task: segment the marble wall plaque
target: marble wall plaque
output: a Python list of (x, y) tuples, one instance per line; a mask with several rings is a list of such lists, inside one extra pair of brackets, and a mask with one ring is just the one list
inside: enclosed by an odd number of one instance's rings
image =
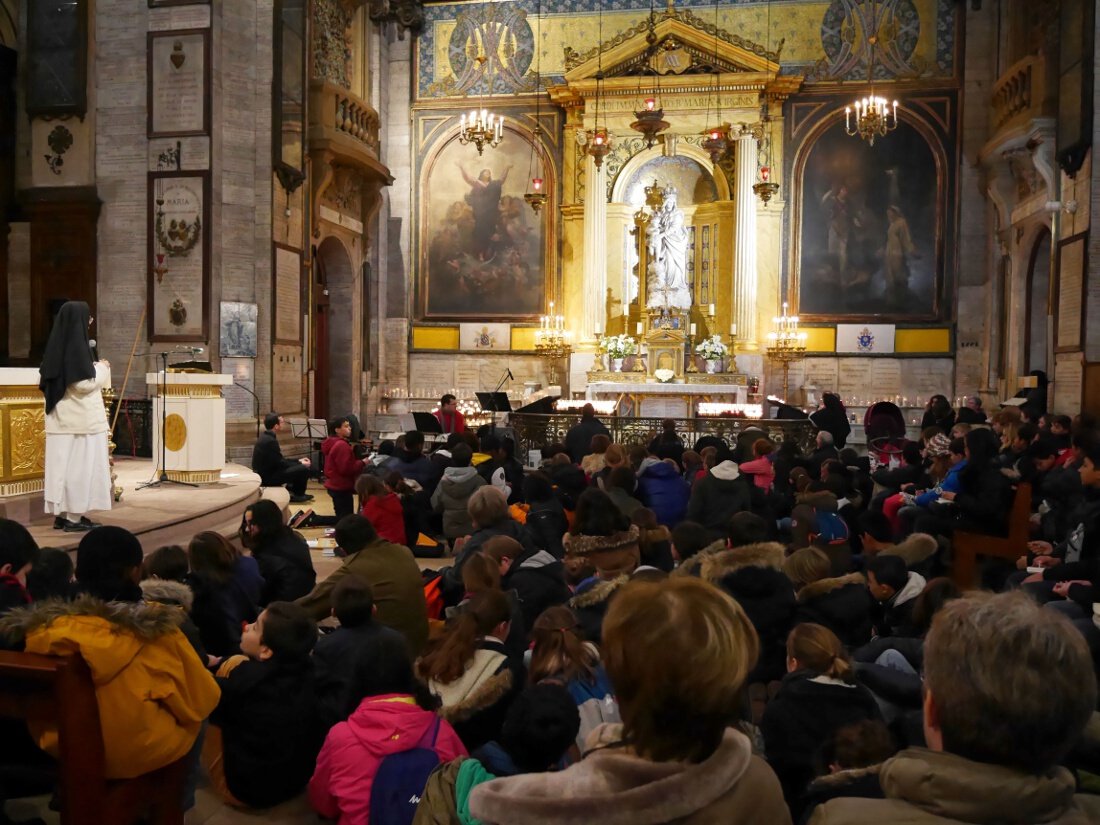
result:
[(151, 341), (206, 341), (208, 334), (209, 257), (210, 253), (209, 220), (210, 180), (208, 172), (184, 172), (164, 173), (148, 173), (148, 263), (149, 269), (148, 310), (148, 332)]
[(1082, 386), (1084, 375), (1084, 370), (1081, 353), (1069, 353), (1056, 356), (1052, 404), (1051, 408), (1059, 414), (1074, 415), (1080, 411), (1082, 398)]
[(276, 245), (275, 249), (274, 284), (273, 290), (275, 301), (273, 316), (274, 336), (277, 343), (301, 344), (301, 257), (299, 252), (292, 248)]
[(210, 104), (209, 29), (161, 32), (149, 32), (148, 37), (148, 137), (157, 137), (208, 134), (210, 118)]
[[(162, 10), (149, 12), (149, 30), (156, 31), (195, 28), (208, 28), (211, 23), (211, 5), (203, 4), (203, 0), (184, 0), (193, 5), (170, 7)], [(177, 4), (182, 0), (149, 0), (149, 5), (153, 7), (170, 6)]]
[(252, 420), (257, 416), (255, 399), (243, 387), (255, 392), (254, 359), (246, 357), (222, 357), (219, 371), (233, 376), (234, 384), (226, 386), (223, 390), (223, 395), (226, 401), (226, 420), (231, 421)]
[(1059, 252), (1059, 275), (1056, 288), (1057, 292), (1056, 312), (1057, 316), (1055, 329), (1056, 337), (1055, 347), (1058, 352), (1081, 350), (1082, 346), (1083, 309), (1082, 304), (1084, 289), (1086, 236), (1078, 236), (1061, 242)]
[(847, 358), (839, 359), (838, 372), (838, 392), (846, 404), (851, 403), (850, 398), (861, 399), (868, 398), (876, 393), (872, 381), (873, 359)]

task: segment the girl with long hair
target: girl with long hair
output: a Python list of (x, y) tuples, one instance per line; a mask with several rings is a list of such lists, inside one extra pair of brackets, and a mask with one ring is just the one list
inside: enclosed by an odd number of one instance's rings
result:
[[(838, 729), (862, 720), (882, 718), (878, 706), (870, 692), (856, 683), (850, 658), (842, 643), (832, 631), (820, 625), (805, 623), (793, 627), (787, 642), (787, 675), (783, 678), (778, 692), (765, 709), (761, 722), (767, 759), (779, 778), (789, 804), (796, 802), (809, 781), (813, 778), (816, 755), (822, 746), (832, 739)], [(798, 811), (792, 810), (793, 817), (798, 820)]]
[(226, 538), (214, 531), (204, 531), (195, 535), (188, 546), (187, 552), (191, 570), (186, 581), (195, 596), (191, 613), (207, 653), (216, 656), (226, 656), (238, 653), (243, 625), (255, 621), (258, 615), (256, 606), (261, 598), (264, 581), (255, 558), (240, 554)]
[(587, 736), (600, 724), (621, 722), (620, 715), (614, 692), (603, 667), (596, 647), (581, 637), (578, 623), (570, 610), (563, 605), (546, 609), (536, 620), (532, 632), (532, 654), (528, 676), (530, 684), (556, 683), (565, 687), (576, 704), (580, 714), (581, 724), (576, 740), (578, 751), (583, 754)]
[(471, 598), (466, 608), (449, 621), (441, 637), (431, 644), (416, 666), (417, 673), (441, 701), (440, 715), (453, 725), (467, 748), (471, 750), (497, 737), (510, 704), (523, 687), (524, 671), (522, 660), (509, 654), (505, 645), (512, 613), (511, 602), (500, 590), (487, 590)]
[(310, 593), (316, 581), (316, 576), (305, 540), (286, 525), (280, 508), (272, 500), (262, 499), (245, 508), (240, 529), (242, 542), (252, 553), (258, 564), (264, 583), (259, 607), (274, 601), (293, 601)]

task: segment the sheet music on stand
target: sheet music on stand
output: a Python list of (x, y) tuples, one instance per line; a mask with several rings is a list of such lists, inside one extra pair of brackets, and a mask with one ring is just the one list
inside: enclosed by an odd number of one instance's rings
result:
[(290, 427), (292, 437), (298, 439), (315, 439), (319, 438), (324, 439), (327, 435), (327, 422), (323, 419), (297, 418), (284, 418), (284, 420)]

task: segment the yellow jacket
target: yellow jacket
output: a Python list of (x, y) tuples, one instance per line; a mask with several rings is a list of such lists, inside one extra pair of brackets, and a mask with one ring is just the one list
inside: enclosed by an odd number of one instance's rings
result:
[[(94, 684), (104, 740), (106, 777), (131, 778), (163, 767), (186, 755), (196, 740), (202, 723), (217, 705), (221, 690), (178, 627), (183, 612), (177, 607), (149, 603), (107, 603), (85, 596), (73, 602), (50, 601), (13, 611), (0, 622), (0, 633), (16, 640), (22, 638), (28, 653), (51, 655), (79, 654), (89, 666)], [(31, 725), (42, 749), (56, 753), (56, 730)]]

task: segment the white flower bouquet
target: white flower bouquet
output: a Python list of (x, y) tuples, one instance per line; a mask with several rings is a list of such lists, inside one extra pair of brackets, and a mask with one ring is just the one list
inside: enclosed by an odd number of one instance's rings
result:
[(726, 357), (729, 350), (727, 345), (723, 342), (717, 334), (709, 338), (703, 339), (695, 348), (696, 353), (708, 361), (719, 361)]
[(636, 354), (637, 348), (635, 340), (631, 337), (625, 334), (605, 337), (602, 341), (602, 347), (607, 352), (608, 356), (614, 359), (619, 359)]

